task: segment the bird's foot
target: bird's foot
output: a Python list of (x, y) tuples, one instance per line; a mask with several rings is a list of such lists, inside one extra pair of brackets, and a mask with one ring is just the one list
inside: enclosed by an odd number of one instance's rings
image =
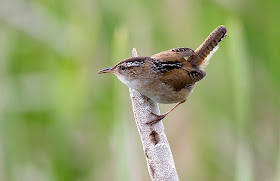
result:
[(160, 121), (164, 118), (165, 118), (167, 114), (163, 114), (159, 115), (152, 112), (150, 113), (153, 114), (156, 118), (152, 120), (146, 122), (146, 124), (154, 124)]
[(156, 114), (152, 112), (150, 113), (153, 114), (155, 117), (156, 115), (156, 118), (150, 121), (147, 121), (146, 124), (152, 124), (156, 123), (160, 121), (164, 118), (177, 107), (182, 103), (186, 102), (185, 101), (184, 99), (184, 101), (177, 103), (174, 107), (164, 114), (160, 115)]

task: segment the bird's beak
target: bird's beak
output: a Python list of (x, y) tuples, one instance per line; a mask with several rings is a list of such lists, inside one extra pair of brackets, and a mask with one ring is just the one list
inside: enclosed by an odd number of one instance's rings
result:
[(108, 68), (98, 71), (97, 74), (108, 73), (112, 73), (113, 71), (112, 72), (113, 67), (109, 67), (111, 68)]

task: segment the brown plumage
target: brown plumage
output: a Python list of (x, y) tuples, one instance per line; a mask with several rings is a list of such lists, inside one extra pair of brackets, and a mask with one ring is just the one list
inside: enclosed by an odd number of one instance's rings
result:
[[(226, 35), (227, 30), (226, 27), (221, 25), (215, 29), (201, 45), (194, 51), (189, 48), (176, 48), (161, 52), (150, 57), (134, 57), (123, 60), (113, 67), (99, 71), (98, 73), (106, 73), (110, 72), (115, 74), (123, 83), (155, 101), (159, 103), (169, 104), (173, 102), (178, 104), (164, 115), (158, 115), (157, 119), (150, 122), (156, 122), (164, 117), (181, 103), (185, 102), (192, 91), (196, 83), (205, 77), (206, 74), (203, 69), (208, 63), (211, 57), (218, 48), (219, 43)], [(187, 60), (183, 57), (189, 57)]]
[(214, 50), (217, 46), (218, 47), (219, 42), (225, 37), (227, 32), (227, 28), (225, 26), (221, 25), (220, 25), (213, 31), (212, 32), (206, 39), (195, 51), (193, 55), (189, 57), (187, 61), (192, 65), (195, 67), (199, 68), (197, 69), (202, 69), (210, 62), (208, 62), (212, 55), (211, 56), (211, 52), (216, 51)]

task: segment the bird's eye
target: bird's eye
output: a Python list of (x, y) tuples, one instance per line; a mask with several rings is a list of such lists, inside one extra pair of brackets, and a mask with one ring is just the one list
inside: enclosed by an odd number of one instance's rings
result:
[(125, 66), (121, 66), (121, 70), (125, 70)]

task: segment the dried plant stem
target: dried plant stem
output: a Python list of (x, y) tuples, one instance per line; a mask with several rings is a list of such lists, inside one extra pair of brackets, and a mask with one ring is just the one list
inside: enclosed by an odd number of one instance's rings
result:
[[(171, 150), (166, 136), (164, 132), (164, 127), (162, 121), (151, 125), (145, 123), (155, 118), (151, 113), (152, 112), (158, 114), (160, 114), (159, 108), (157, 104), (152, 100), (145, 96), (144, 96), (137, 91), (131, 88), (129, 89), (136, 123), (141, 139), (143, 145), (143, 149), (146, 157), (148, 169), (150, 176), (153, 181), (178, 181), (179, 179), (176, 170)], [(135, 48), (132, 51), (133, 56), (137, 58), (137, 52)]]

